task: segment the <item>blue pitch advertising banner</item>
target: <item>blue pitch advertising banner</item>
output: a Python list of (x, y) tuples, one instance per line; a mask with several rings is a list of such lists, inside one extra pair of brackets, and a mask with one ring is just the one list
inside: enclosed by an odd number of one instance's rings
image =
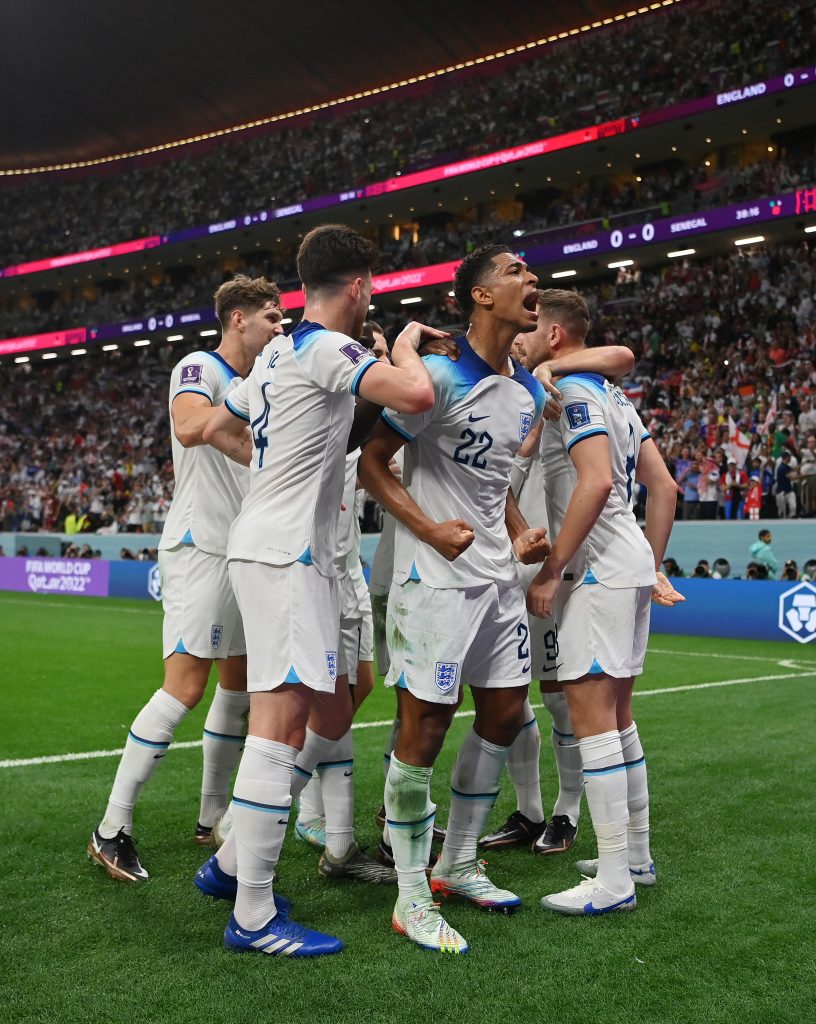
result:
[(158, 563), (150, 561), (126, 561), (110, 561), (109, 585), (108, 596), (124, 598), (135, 598), (161, 600), (161, 589)]
[(788, 582), (741, 580), (720, 580), (673, 578), (671, 582), (686, 598), (686, 602), (667, 609), (652, 604), (651, 632), (658, 633), (784, 641), (795, 641), (804, 645), (816, 640), (816, 586), (809, 582)]

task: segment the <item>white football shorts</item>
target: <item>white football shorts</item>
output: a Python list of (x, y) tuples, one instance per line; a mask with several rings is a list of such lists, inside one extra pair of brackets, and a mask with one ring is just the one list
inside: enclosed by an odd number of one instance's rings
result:
[(562, 584), (557, 597), (554, 610), (558, 626), (559, 665), (558, 678), (560, 682), (575, 680), (587, 675), (604, 673), (614, 678), (627, 678), (642, 674), (648, 638), (652, 587), (613, 589), (597, 582), (582, 584), (570, 590)]
[(526, 607), (520, 585), (503, 586), (493, 583), (462, 589), (434, 589), (422, 582), (409, 580), (401, 585), (393, 584), (388, 603), (387, 626), (391, 662), (385, 685), (404, 687), (419, 699), (442, 704), (456, 704), (463, 681), (472, 687), (503, 688), (529, 685), (531, 662)]
[(334, 692), (336, 677), (346, 671), (345, 659), (339, 641), (339, 614), (336, 580), (321, 575), (314, 566), (296, 562), (284, 567), (240, 560), (229, 560), (229, 574), (243, 620), (247, 647), (247, 688), (250, 692), (271, 690), (284, 683), (302, 683), (317, 691)]
[(372, 614), (374, 652), (376, 656), (377, 669), (383, 677), (387, 676), (390, 665), (390, 657), (387, 642), (386, 624), (388, 600), (388, 594), (370, 594)]
[[(559, 650), (558, 626), (553, 615), (544, 618), (528, 615), (529, 640), (532, 661), (531, 672), (533, 679), (548, 682), (558, 682)], [(517, 562), (516, 567), (520, 584), (525, 595), (529, 586), (541, 567), (541, 563), (529, 565)]]
[(223, 556), (209, 553), (190, 545), (179, 545), (173, 548), (158, 551), (158, 560), (162, 587), (163, 621), (163, 659), (174, 653), (187, 653), (202, 659), (219, 659), (246, 654), (246, 650), (242, 625), (237, 603), (229, 579), (226, 560)]

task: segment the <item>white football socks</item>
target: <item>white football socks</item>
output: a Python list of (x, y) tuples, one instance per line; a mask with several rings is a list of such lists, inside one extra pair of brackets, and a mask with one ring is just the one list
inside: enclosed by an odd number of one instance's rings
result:
[(305, 823), (309, 823), (318, 820), (324, 816), (324, 808), (320, 777), (316, 772), (306, 785), (299, 796), (297, 821)]
[(523, 714), (524, 724), (508, 752), (506, 763), (508, 772), (515, 788), (518, 810), (533, 823), (540, 823), (544, 818), (540, 785), (540, 760), (541, 738), (537, 720), (528, 698), (525, 702)]
[(323, 737), (307, 726), (305, 740), (302, 750), (298, 752), (292, 776), (291, 789), (292, 798), (297, 800), (301, 793), (312, 777), (319, 762), (331, 760), (332, 751), (337, 741)]
[(431, 903), (431, 894), (426, 872), (431, 850), (436, 807), (430, 801), (430, 780), (434, 769), (403, 764), (392, 752), (384, 793), (386, 812), (401, 898), (421, 903)]
[(477, 844), (499, 792), (499, 779), (510, 748), (493, 744), (483, 739), (471, 728), (460, 749), (451, 774), (451, 803), (446, 835), (439, 864), (442, 870), (459, 870), (475, 864), (477, 859)]
[(133, 807), (142, 788), (166, 754), (176, 728), (190, 709), (164, 690), (159, 688), (133, 721), (117, 771), (104, 817), (98, 829), (103, 838), (113, 838), (121, 828), (130, 835), (132, 828)]
[[(293, 747), (248, 734), (243, 756), (238, 770), (232, 804), (234, 820), (232, 834), (235, 838), (238, 886), (234, 915), (239, 925), (248, 930), (258, 930), (276, 915), (273, 892), (275, 868), (285, 836), (291, 802), (292, 773), (298, 751)], [(219, 858), (223, 871), (227, 869)]]
[(345, 856), (354, 844), (354, 770), (352, 733), (350, 728), (342, 737), (333, 744), (330, 758), (319, 761), (317, 771), (320, 778), (325, 815), (326, 850), (332, 857), (339, 859)]
[[(400, 727), (400, 719), (395, 717), (392, 723), (390, 731), (386, 741), (383, 764), (385, 778), (387, 779), (389, 771), (391, 757), (396, 745)], [(382, 840), (385, 845), (390, 846), (390, 829), (386, 818), (382, 833)]]
[(559, 785), (559, 790), (552, 816), (561, 815), (568, 816), (573, 826), (577, 826), (580, 813), (580, 807), (584, 786), (581, 752), (573, 731), (565, 694), (561, 691), (553, 693), (542, 693), (542, 699), (552, 718), (551, 741), (556, 763)]
[(616, 730), (579, 739), (587, 800), (597, 840), (599, 860), (597, 878), (600, 884), (613, 895), (624, 895), (631, 890), (627, 844), (627, 826), (628, 822), (626, 768), (623, 762), (620, 734)]
[(240, 759), (246, 734), (250, 695), (246, 692), (228, 690), (218, 685), (204, 725), (203, 740), (203, 766), (199, 824), (212, 828), (225, 812), (229, 803), (232, 775)]
[(629, 863), (633, 866), (640, 866), (651, 861), (649, 841), (649, 802), (646, 761), (639, 738), (636, 723), (632, 722), (628, 728), (620, 732), (623, 758), (626, 765), (627, 791), (627, 801), (629, 813), (628, 836)]

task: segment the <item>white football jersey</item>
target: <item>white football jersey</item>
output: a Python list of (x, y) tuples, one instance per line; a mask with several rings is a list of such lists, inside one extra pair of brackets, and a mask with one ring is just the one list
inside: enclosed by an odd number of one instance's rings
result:
[(461, 352), (456, 362), (445, 356), (429, 356), (423, 359), (434, 384), (435, 404), (428, 412), (410, 417), (386, 409), (382, 417), (388, 425), (405, 438), (403, 484), (423, 511), (436, 522), (461, 518), (473, 526), (476, 540), (453, 563), (419, 540), (406, 528), (397, 522), (393, 581), (399, 585), (408, 579), (419, 579), (435, 589), (465, 588), (491, 582), (511, 584), (517, 580), (512, 548), (505, 524), (505, 506), (514, 454), (541, 416), (546, 394), (538, 381), (518, 364), (512, 363), (513, 376), (497, 374), (462, 337), (456, 339)]
[(337, 526), (344, 485), (347, 443), (354, 412), (354, 397), (364, 373), (377, 362), (368, 350), (345, 335), (325, 329), (321, 324), (302, 321), (290, 335), (273, 338), (258, 358), (250, 375), (231, 393), (226, 403), (228, 410), (250, 424), (254, 448), (250, 471), (250, 488), (230, 532), (226, 557), (283, 566), (298, 561), (314, 565), (322, 575), (332, 577), (337, 546)]
[(342, 497), (342, 506), (339, 512), (337, 534), (337, 545), (335, 555), (335, 572), (338, 577), (346, 575), (355, 559), (359, 564), (359, 551), (361, 534), (359, 520), (356, 507), (356, 494), (357, 466), (361, 452), (359, 448), (346, 455), (344, 486)]
[(522, 458), (516, 455), (511, 473), (511, 485), (521, 513), (529, 526), (548, 529), (544, 480), (544, 466), (540, 456), (540, 444), (532, 456)]
[[(246, 469), (208, 445), (183, 448), (171, 428), (171, 441), (175, 483), (174, 494), (158, 548), (165, 550), (185, 543), (212, 554), (225, 555), (229, 530), (249, 486), (249, 474)], [(170, 408), (176, 396), (186, 393), (201, 394), (213, 405), (221, 405), (243, 378), (216, 352), (199, 351), (188, 355), (175, 366), (171, 374), (169, 397)]]
[[(370, 593), (375, 596), (388, 595), (391, 586), (393, 575), (394, 549), (396, 526), (396, 521), (390, 513), (383, 509), (382, 518), (382, 530), (372, 562), (370, 575), (369, 588)], [(394, 458), (398, 465), (401, 473), (404, 467), (404, 448), (395, 453)]]
[(613, 487), (606, 504), (588, 536), (565, 568), (562, 579), (575, 587), (585, 581), (587, 575), (610, 588), (617, 589), (654, 585), (656, 579), (653, 553), (631, 510), (636, 468), (641, 443), (650, 438), (634, 408), (621, 390), (596, 373), (580, 373), (564, 377), (556, 383), (563, 397), (560, 420), (543, 424), (540, 454), (544, 464), (547, 513), (552, 535), (558, 537), (577, 479), (577, 473), (569, 454), (575, 445), (592, 436), (606, 435), (609, 439)]

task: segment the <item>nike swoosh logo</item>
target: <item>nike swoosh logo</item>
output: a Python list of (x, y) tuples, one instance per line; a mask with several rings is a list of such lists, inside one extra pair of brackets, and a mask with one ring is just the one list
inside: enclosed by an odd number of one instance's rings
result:
[(433, 827), (430, 825), (422, 832), (418, 834), (412, 834), (412, 839), (419, 839), (429, 831)]
[(468, 418), (468, 422), (477, 422), (491, 417), (488, 415), (481, 416), (475, 416), (471, 413)]
[(161, 753), (163, 754), (159, 754), (153, 755), (153, 759), (160, 759), (166, 756), (166, 753)]
[(279, 819), (277, 824), (284, 825), (288, 824), (288, 819)]
[(531, 663), (527, 663), (522, 669), (522, 672), (525, 672), (529, 670), (531, 666)]
[(345, 777), (349, 777), (353, 775), (353, 769), (351, 770), (344, 771), (344, 775)]

